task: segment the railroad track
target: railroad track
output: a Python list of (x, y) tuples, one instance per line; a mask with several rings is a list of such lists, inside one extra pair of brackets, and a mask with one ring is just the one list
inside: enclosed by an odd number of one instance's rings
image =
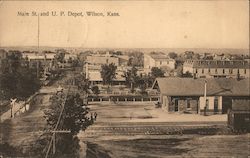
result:
[(194, 134), (206, 135), (223, 134), (229, 134), (231, 133), (230, 129), (228, 129), (225, 123), (217, 124), (192, 124), (187, 124), (157, 123), (147, 123), (149, 122), (141, 124), (142, 123), (131, 123), (133, 124), (127, 123), (123, 123), (97, 124), (90, 127), (85, 131), (85, 137), (106, 136), (112, 136), (117, 135), (115, 136), (130, 135), (173, 135)]

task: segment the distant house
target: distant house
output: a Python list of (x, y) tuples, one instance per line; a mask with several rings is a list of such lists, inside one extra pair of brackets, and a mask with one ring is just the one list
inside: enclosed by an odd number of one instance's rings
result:
[(54, 59), (54, 55), (56, 54), (49, 54), (34, 52), (31, 52), (27, 53), (23, 53), (22, 55), (24, 59), (27, 59), (30, 68), (36, 68), (38, 65), (44, 67), (50, 65), (51, 61)]
[[(222, 114), (227, 113), (228, 109), (232, 109), (233, 101), (237, 99), (245, 99), (249, 100), (249, 79), (237, 80), (238, 79), (215, 78), (206, 79), (198, 78), (200, 79), (186, 78), (157, 78), (153, 85), (153, 89), (157, 89), (160, 93), (160, 102), (163, 109), (169, 112), (173, 112), (203, 114), (206, 110), (206, 114)], [(204, 88), (206, 84), (206, 89)]]
[(184, 62), (183, 67), (183, 72), (184, 74), (188, 72), (192, 74), (194, 77), (201, 78), (221, 78), (219, 77), (226, 78), (249, 78), (250, 72), (249, 74), (250, 69), (250, 65), (249, 62), (245, 61), (237, 60), (229, 60), (231, 61), (226, 60), (220, 61), (222, 60), (188, 60)]
[(159, 54), (144, 54), (144, 68), (145, 72), (149, 73), (151, 71), (152, 67), (164, 68), (168, 68), (170, 70), (175, 69), (175, 63), (176, 63), (174, 59), (169, 58), (167, 55)]

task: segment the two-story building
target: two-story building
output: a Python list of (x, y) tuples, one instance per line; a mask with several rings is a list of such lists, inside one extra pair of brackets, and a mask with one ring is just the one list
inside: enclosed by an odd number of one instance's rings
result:
[(227, 113), (229, 109), (232, 109), (232, 102), (237, 99), (244, 100), (249, 100), (249, 78), (240, 80), (235, 79), (231, 78), (230, 79), (224, 78), (213, 78), (205, 79), (201, 78), (197, 79), (189, 78), (157, 78), (153, 85), (153, 89), (157, 89), (160, 93), (160, 101), (162, 108), (168, 112), (171, 112), (203, 114), (205, 111), (207, 115), (208, 114), (220, 114)]
[(194, 77), (201, 78), (221, 78), (219, 77), (226, 78), (249, 78), (250, 72), (249, 74), (250, 69), (250, 65), (249, 62), (241, 60), (188, 60), (184, 62), (183, 67), (183, 72), (184, 74), (188, 72), (192, 74)]
[(102, 83), (101, 70), (101, 66), (106, 64), (110, 64), (113, 63), (116, 67), (117, 65), (116, 76), (116, 77), (113, 82), (115, 84), (121, 84), (125, 83), (125, 78), (123, 77), (124, 73), (125, 70), (126, 72), (128, 58), (124, 57), (126, 56), (121, 56), (117, 55), (117, 56), (112, 55), (107, 52), (106, 54), (102, 54), (88, 55), (86, 58), (86, 60), (83, 67), (83, 71), (91, 83), (94, 84)]
[(144, 71), (147, 73), (151, 72), (151, 69), (154, 67), (162, 68), (166, 68), (170, 70), (176, 69), (175, 68), (175, 64), (176, 64), (175, 60), (170, 58), (166, 55), (160, 54), (144, 54)]

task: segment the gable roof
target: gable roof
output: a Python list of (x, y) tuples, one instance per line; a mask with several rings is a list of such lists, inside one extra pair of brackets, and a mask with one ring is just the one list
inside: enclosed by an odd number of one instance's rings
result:
[(207, 95), (210, 96), (248, 96), (250, 95), (249, 86), (249, 79), (245, 79), (241, 80), (224, 78), (209, 78), (205, 79), (201, 78), (197, 79), (189, 78), (175, 78), (171, 77), (173, 78), (157, 78), (154, 84), (153, 83), (153, 88), (154, 88), (158, 85), (161, 94), (171, 96), (202, 96), (204, 95), (205, 87), (205, 81), (207, 81)]

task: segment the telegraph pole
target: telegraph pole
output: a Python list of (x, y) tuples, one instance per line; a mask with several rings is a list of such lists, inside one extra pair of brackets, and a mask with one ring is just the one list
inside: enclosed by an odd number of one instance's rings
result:
[(205, 102), (204, 111), (204, 116), (206, 116), (207, 106), (207, 82), (205, 79), (205, 83), (204, 94), (204, 98)]
[[(40, 50), (40, 40), (39, 42), (40, 38), (39, 40), (40, 36), (40, 17), (38, 13), (38, 30), (37, 34), (38, 32), (37, 36), (38, 40), (36, 41), (38, 42), (37, 44), (38, 50), (38, 54)], [(37, 78), (39, 78), (39, 63), (37, 59), (37, 64), (36, 68), (37, 70), (36, 75), (37, 73)]]
[(70, 88), (69, 86), (67, 93), (66, 91), (66, 95), (62, 104), (62, 108), (60, 112), (59, 117), (57, 121), (56, 125), (53, 131), (51, 131), (52, 134), (53, 132), (52, 137), (49, 143), (48, 149), (46, 153), (45, 158), (48, 158), (50, 151), (52, 145), (53, 149), (52, 147), (52, 153), (55, 154), (56, 150), (56, 133), (69, 133), (72, 131), (68, 130), (59, 130), (57, 129), (61, 120), (64, 110), (64, 108), (67, 98), (68, 93), (69, 93)]

